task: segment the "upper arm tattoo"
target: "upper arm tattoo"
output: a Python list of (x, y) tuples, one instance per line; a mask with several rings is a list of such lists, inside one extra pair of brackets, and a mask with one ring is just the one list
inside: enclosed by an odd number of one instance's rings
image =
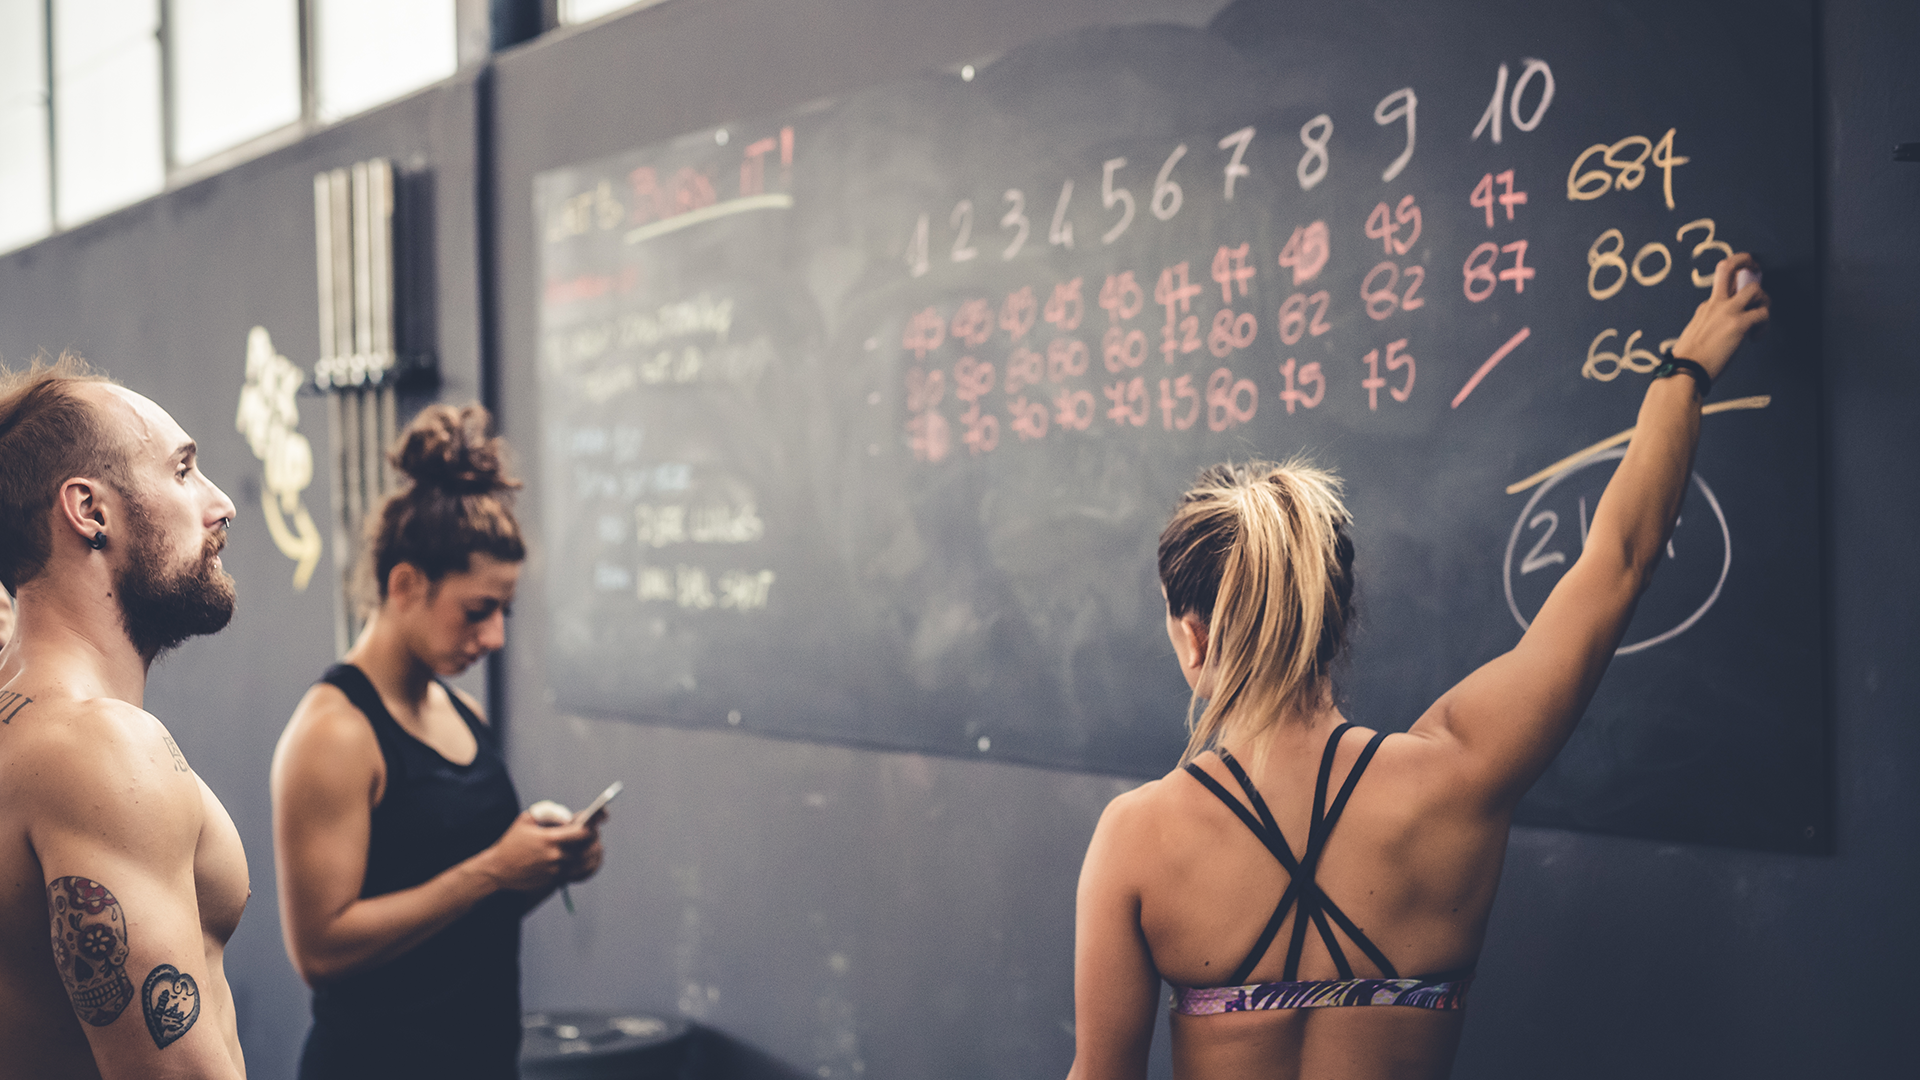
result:
[[(78, 1016), (90, 1025), (104, 1027), (117, 1020), (133, 999), (134, 988), (124, 969), (129, 953), (127, 926), (121, 904), (105, 886), (86, 877), (68, 876), (50, 881), (47, 887), (54, 959)], [(141, 995), (145, 1023), (157, 1048), (163, 1049), (180, 1038), (195, 1024), (201, 1008), (196, 980), (171, 964), (158, 964), (146, 977)]]
[(163, 736), (163, 741), (171, 753), (175, 771), (184, 773), (192, 770), (174, 740), (169, 736)]
[(160, 964), (151, 971), (145, 980), (142, 996), (143, 1011), (150, 1035), (158, 1048), (163, 1049), (184, 1035), (196, 1022), (200, 1009), (200, 998), (195, 980), (170, 964)]
[(79, 1018), (94, 1026), (107, 1026), (116, 1020), (132, 1000), (134, 989), (124, 970), (129, 953), (126, 921), (120, 903), (104, 885), (84, 877), (71, 876), (54, 879), (47, 888), (54, 960)]
[(13, 718), (28, 705), (32, 703), (33, 699), (12, 691), (0, 691), (0, 723), (10, 724)]

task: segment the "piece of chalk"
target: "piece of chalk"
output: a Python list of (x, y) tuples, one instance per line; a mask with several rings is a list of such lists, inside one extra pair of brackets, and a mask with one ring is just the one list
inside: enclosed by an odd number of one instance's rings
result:
[(1744, 289), (1750, 284), (1757, 284), (1761, 279), (1761, 271), (1742, 268), (1736, 272), (1736, 281), (1735, 285), (1736, 293)]

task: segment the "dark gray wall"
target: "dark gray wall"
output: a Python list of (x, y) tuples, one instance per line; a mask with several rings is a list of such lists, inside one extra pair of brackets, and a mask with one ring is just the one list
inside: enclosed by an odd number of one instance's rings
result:
[(240, 603), (233, 624), (221, 635), (188, 643), (153, 670), (146, 704), (171, 730), (194, 767), (229, 808), (246, 846), (254, 894), (226, 958), (242, 1039), (254, 1077), (290, 1078), (306, 1024), (307, 994), (282, 951), (273, 868), (267, 768), (274, 744), (305, 687), (334, 657), (334, 567), (328, 501), (326, 412), (320, 398), (302, 398), (300, 430), (315, 447), (316, 475), (304, 498), (328, 545), (319, 570), (304, 593), (292, 589), (293, 566), (268, 538), (260, 497), (263, 470), (234, 426), (250, 327), (266, 326), (280, 352), (310, 371), (318, 352), (312, 177), (319, 171), (378, 156), (390, 156), (401, 171), (400, 212), (418, 243), (400, 258), (410, 305), (402, 327), (412, 347), (435, 349), (443, 360), (449, 397), (469, 400), (480, 393), (475, 163), (477, 94), (473, 79), (463, 77), (216, 176), (153, 199), (0, 259), (0, 356), (15, 366), (39, 352), (71, 349), (166, 408), (201, 444), (203, 469), (232, 496), (239, 512), (225, 563), (237, 579)]
[[(267, 820), (266, 761), (288, 711), (331, 653), (330, 559), (304, 595), (259, 525), (257, 465), (232, 427), (247, 328), (265, 324), (288, 357), (310, 366), (316, 346), (310, 180), (314, 171), (384, 153), (426, 179), (434, 265), (430, 324), (455, 400), (480, 391), (476, 193), (492, 188), (501, 405), (511, 433), (530, 434), (536, 278), (530, 205), (534, 172), (973, 57), (1093, 22), (1205, 18), (1213, 4), (982, 1), (912, 6), (880, 0), (678, 0), (527, 46), (497, 63), (494, 173), (475, 176), (477, 88), (463, 79), (0, 261), (0, 357), (73, 346), (165, 405), (205, 444), (208, 468), (244, 509), (228, 564), (240, 578), (242, 610), (225, 636), (191, 644), (157, 668), (150, 702), (233, 813), (247, 844), (256, 894), (228, 958), (254, 1077), (290, 1077), (306, 1000), (279, 947)], [(1920, 666), (1912, 660), (1920, 569), (1907, 554), (1920, 523), (1920, 365), (1916, 365), (1920, 166), (1889, 163), (1894, 141), (1920, 141), (1920, 74), (1903, 54), (1920, 36), (1920, 11), (1896, 0), (1823, 6), (1827, 286), (1825, 372), (1829, 665), (1836, 764), (1836, 855), (1804, 858), (1517, 830), (1456, 1075), (1472, 1078), (1869, 1075), (1910, 1068), (1896, 980), (1920, 959), (1910, 908), (1920, 885)], [(543, 701), (538, 553), (516, 621), (505, 696), (515, 774), (524, 796), (583, 800), (611, 777), (626, 779), (602, 878), (576, 891), (577, 917), (552, 904), (531, 917), (525, 957), (528, 1004), (649, 1007), (702, 1019), (731, 1038), (733, 1060), (788, 1075), (901, 1077), (1062, 1076), (1070, 1060), (1072, 893), (1080, 857), (1100, 807), (1126, 785), (1109, 779), (992, 764), (581, 720), (557, 715)], [(322, 409), (307, 401), (301, 429), (324, 447)], [(308, 492), (312, 507), (324, 504), (325, 472)]]

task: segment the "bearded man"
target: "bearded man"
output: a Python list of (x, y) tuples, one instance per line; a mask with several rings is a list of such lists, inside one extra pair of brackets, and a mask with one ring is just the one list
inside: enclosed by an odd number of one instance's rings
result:
[(13, 594), (17, 609), (13, 638), (0, 653), (0, 1072), (0, 1078), (241, 1078), (245, 1069), (221, 957), (251, 892), (241, 840), (221, 803), (192, 770), (162, 722), (141, 708), (148, 670), (157, 655), (194, 635), (215, 633), (231, 619), (235, 592), (218, 559), (235, 507), (199, 470), (195, 444), (170, 416), (151, 401), (64, 359), (19, 373), (0, 370), (0, 586)]

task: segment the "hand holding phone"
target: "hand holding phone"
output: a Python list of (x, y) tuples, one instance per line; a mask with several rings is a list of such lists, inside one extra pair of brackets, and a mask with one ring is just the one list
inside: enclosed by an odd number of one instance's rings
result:
[(623, 791), (623, 782), (616, 780), (605, 789), (586, 807), (573, 816), (572, 823), (583, 824), (588, 821), (605, 807)]

